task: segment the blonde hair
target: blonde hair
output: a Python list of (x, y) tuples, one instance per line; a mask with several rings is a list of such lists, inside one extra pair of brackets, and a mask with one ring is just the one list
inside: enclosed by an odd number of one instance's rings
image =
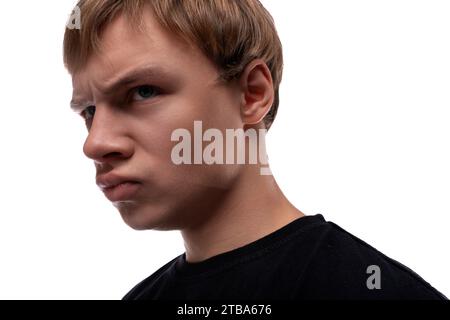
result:
[(257, 58), (264, 60), (270, 70), (273, 81), (275, 100), (269, 112), (264, 119), (265, 127), (269, 129), (275, 118), (279, 103), (279, 86), (282, 78), (283, 64), (282, 46), (275, 27), (273, 19), (269, 13), (258, 0), (80, 0), (77, 5), (81, 16), (81, 24), (79, 29), (72, 29), (66, 28), (63, 48), (64, 64), (72, 75), (84, 67), (91, 54), (98, 50), (102, 31), (119, 13), (127, 16), (133, 27), (139, 26), (142, 21), (142, 12), (147, 5), (152, 9), (158, 22), (165, 28), (201, 49), (204, 54), (215, 63), (223, 80), (228, 81), (237, 78), (241, 75), (248, 63)]

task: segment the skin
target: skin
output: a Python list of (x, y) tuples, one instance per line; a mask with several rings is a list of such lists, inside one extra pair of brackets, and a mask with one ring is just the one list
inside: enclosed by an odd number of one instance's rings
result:
[[(286, 199), (273, 177), (260, 175), (260, 166), (248, 164), (224, 165), (174, 165), (171, 159), (171, 150), (177, 143), (170, 140), (174, 129), (185, 128), (192, 132), (194, 120), (203, 120), (203, 129), (216, 128), (225, 133), (225, 129), (264, 129), (263, 119), (271, 107), (274, 97), (272, 81), (269, 69), (263, 61), (256, 60), (249, 64), (240, 79), (226, 84), (217, 81), (219, 73), (216, 67), (198, 48), (183, 41), (164, 29), (157, 23), (150, 10), (146, 10), (144, 17), (147, 32), (143, 33), (134, 30), (129, 26), (125, 17), (120, 15), (109, 24), (102, 35), (100, 51), (91, 56), (82, 70), (72, 75), (74, 105), (80, 111), (91, 105), (95, 105), (95, 114), (87, 120), (88, 134), (83, 150), (86, 156), (94, 160), (98, 175), (112, 172), (125, 176), (133, 177), (141, 183), (137, 196), (130, 200), (113, 203), (126, 223), (133, 229), (180, 230), (184, 240), (187, 262), (198, 262), (245, 245), (273, 232), (304, 215)], [(114, 85), (124, 74), (149, 68), (156, 67), (161, 69), (151, 77), (148, 71), (131, 83)], [(142, 95), (142, 86), (161, 88), (150, 95)]]

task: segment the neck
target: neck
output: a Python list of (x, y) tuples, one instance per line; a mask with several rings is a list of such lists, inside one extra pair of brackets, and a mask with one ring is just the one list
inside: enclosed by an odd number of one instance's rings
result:
[(219, 254), (238, 248), (255, 241), (281, 228), (296, 219), (305, 215), (294, 207), (285, 197), (272, 176), (259, 175), (259, 166), (246, 166), (233, 189), (221, 205), (208, 215), (208, 219), (197, 225), (181, 230), (186, 250), (186, 260), (193, 263), (202, 261)]

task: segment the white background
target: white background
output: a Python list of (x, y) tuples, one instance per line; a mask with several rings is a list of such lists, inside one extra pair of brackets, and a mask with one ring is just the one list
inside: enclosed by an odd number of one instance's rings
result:
[[(450, 240), (450, 155), (448, 139), (450, 135), (450, 2), (430, 0), (324, 1), (295, 1), (263, 0), (275, 18), (284, 47), (285, 67), (279, 114), (268, 136), (268, 149), (272, 171), (289, 199), (306, 214), (320, 213), (391, 257), (409, 266), (446, 295), (450, 295), (450, 259), (447, 251)], [(181, 238), (177, 232), (134, 231), (125, 225), (116, 210), (104, 197), (94, 183), (94, 167), (81, 152), (86, 133), (81, 119), (70, 111), (71, 81), (62, 64), (62, 38), (66, 20), (75, 1), (27, 1), (3, 2), (0, 17), (1, 182), (0, 187), (0, 299), (119, 299), (135, 284), (184, 251)]]

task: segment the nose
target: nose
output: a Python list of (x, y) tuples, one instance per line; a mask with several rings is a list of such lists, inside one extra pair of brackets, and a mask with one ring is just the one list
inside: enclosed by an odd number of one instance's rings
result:
[(90, 127), (89, 132), (83, 147), (83, 152), (88, 158), (92, 159), (97, 163), (103, 163), (126, 159), (131, 157), (134, 152), (134, 145), (127, 132), (127, 126), (123, 119), (119, 113), (100, 108), (97, 105), (95, 114)]

